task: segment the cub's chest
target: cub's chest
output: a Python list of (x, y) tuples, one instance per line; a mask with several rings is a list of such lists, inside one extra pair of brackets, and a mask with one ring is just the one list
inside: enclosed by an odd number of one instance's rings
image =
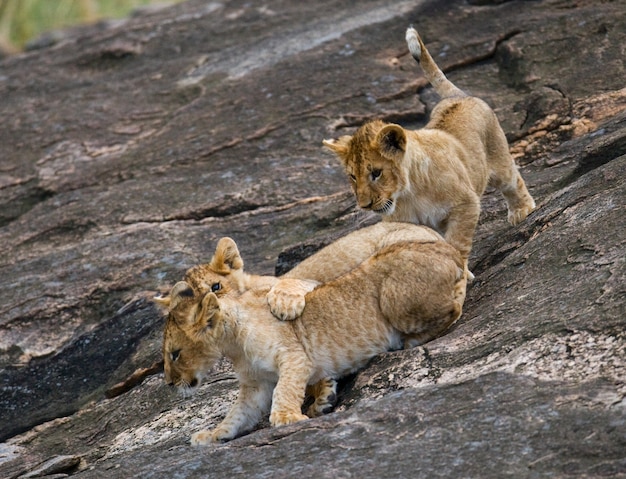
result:
[(244, 357), (241, 357), (234, 361), (234, 368), (240, 378), (253, 378), (259, 381), (263, 381), (276, 382), (278, 378), (278, 369), (276, 359), (268, 355), (248, 354)]
[(424, 225), (432, 228), (441, 233), (444, 229), (444, 224), (449, 215), (450, 207), (448, 204), (434, 201), (427, 197), (418, 194), (412, 194), (399, 198), (396, 210), (393, 215), (389, 219), (393, 221), (407, 222)]
[(258, 378), (274, 379), (278, 377), (279, 365), (285, 350), (298, 348), (289, 323), (284, 323), (271, 317), (271, 323), (262, 321), (258, 324), (252, 320), (241, 336), (241, 343), (240, 357), (234, 362), (236, 369), (246, 369), (249, 374)]

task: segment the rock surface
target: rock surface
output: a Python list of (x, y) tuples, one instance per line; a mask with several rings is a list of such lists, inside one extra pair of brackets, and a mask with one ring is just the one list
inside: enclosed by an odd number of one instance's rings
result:
[[(289, 477), (313, 474), (328, 477), (626, 477), (626, 199), (626, 51), (626, 3), (622, 1), (412, 1), (314, 2), (276, 1), (264, 6), (239, 1), (209, 2), (197, 0), (134, 16), (126, 21), (75, 30), (51, 46), (0, 60), (0, 303), (0, 477), (24, 476), (135, 477)], [(440, 65), (458, 86), (485, 99), (496, 110), (539, 209), (517, 228), (507, 225), (503, 198), (488, 191), (470, 264), (477, 279), (470, 288), (463, 317), (450, 333), (420, 348), (381, 355), (360, 373), (343, 381), (335, 413), (281, 429), (261, 424), (257, 431), (228, 443), (198, 450), (187, 445), (191, 433), (218, 423), (236, 396), (236, 382), (227, 362), (220, 365), (197, 395), (184, 399), (165, 387), (159, 368), (162, 319), (148, 297), (172, 285), (188, 267), (209, 259), (217, 239), (228, 234), (238, 242), (249, 271), (269, 274), (281, 270), (338, 236), (377, 219), (357, 211), (338, 162), (321, 148), (321, 139), (351, 132), (364, 121), (377, 117), (420, 128), (437, 99), (403, 45), (404, 28), (415, 24)]]

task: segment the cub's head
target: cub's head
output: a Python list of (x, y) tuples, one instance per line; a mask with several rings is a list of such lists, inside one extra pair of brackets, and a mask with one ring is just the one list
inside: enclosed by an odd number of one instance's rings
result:
[(359, 207), (386, 215), (392, 214), (395, 210), (397, 197), (403, 192), (407, 185), (407, 175), (403, 166), (407, 145), (406, 131), (400, 126), (393, 124), (386, 124), (381, 121), (374, 121), (361, 126), (353, 136), (343, 136), (335, 140), (324, 140), (323, 144), (338, 155), (349, 178)]
[(196, 291), (201, 293), (212, 292), (221, 297), (233, 292), (238, 294), (244, 291), (246, 275), (243, 270), (244, 264), (237, 247), (236, 243), (231, 238), (225, 237), (220, 239), (216, 247), (216, 250), (210, 262), (189, 269), (186, 273), (183, 279)]
[(155, 302), (168, 311), (163, 340), (163, 351), (165, 378), (166, 384), (178, 387), (183, 392), (193, 392), (201, 383), (205, 375), (221, 357), (222, 346), (226, 332), (225, 319), (219, 306), (218, 299), (214, 293), (199, 293), (193, 290), (188, 283), (181, 281), (176, 284), (168, 295), (164, 297), (156, 297)]

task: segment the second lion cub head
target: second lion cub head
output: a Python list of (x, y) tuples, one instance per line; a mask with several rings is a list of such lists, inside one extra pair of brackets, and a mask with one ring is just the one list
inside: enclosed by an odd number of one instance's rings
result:
[(210, 370), (221, 357), (221, 353), (218, 345), (224, 333), (224, 324), (219, 314), (220, 310), (216, 294), (210, 292), (202, 294), (194, 291), (186, 281), (179, 281), (172, 289), (168, 296), (164, 298), (155, 298), (156, 302), (167, 310), (168, 314), (164, 331), (163, 348), (164, 367), (166, 383), (177, 387), (183, 391), (193, 390), (199, 386), (206, 372)]
[(153, 298), (155, 302), (168, 313), (164, 331), (163, 350), (165, 377), (167, 383), (178, 387), (183, 391), (195, 389), (201, 382), (205, 372), (209, 370), (221, 356), (218, 349), (212, 345), (218, 341), (224, 325), (219, 321), (217, 296), (237, 295), (244, 291), (248, 276), (243, 269), (244, 264), (236, 244), (231, 238), (225, 237), (218, 242), (215, 252), (210, 262), (189, 269), (182, 280), (175, 284), (167, 295)]

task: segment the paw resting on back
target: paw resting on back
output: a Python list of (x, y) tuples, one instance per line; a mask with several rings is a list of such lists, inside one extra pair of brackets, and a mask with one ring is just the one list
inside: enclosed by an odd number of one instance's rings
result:
[(300, 316), (305, 306), (305, 299), (303, 295), (290, 295), (274, 291), (272, 288), (267, 295), (267, 300), (271, 311), (274, 316), (279, 319), (285, 321), (293, 320)]
[(273, 315), (279, 319), (284, 320), (293, 320), (301, 315), (305, 307), (305, 295), (314, 289), (318, 284), (317, 282), (287, 278), (281, 280), (271, 288), (267, 295), (267, 301)]

